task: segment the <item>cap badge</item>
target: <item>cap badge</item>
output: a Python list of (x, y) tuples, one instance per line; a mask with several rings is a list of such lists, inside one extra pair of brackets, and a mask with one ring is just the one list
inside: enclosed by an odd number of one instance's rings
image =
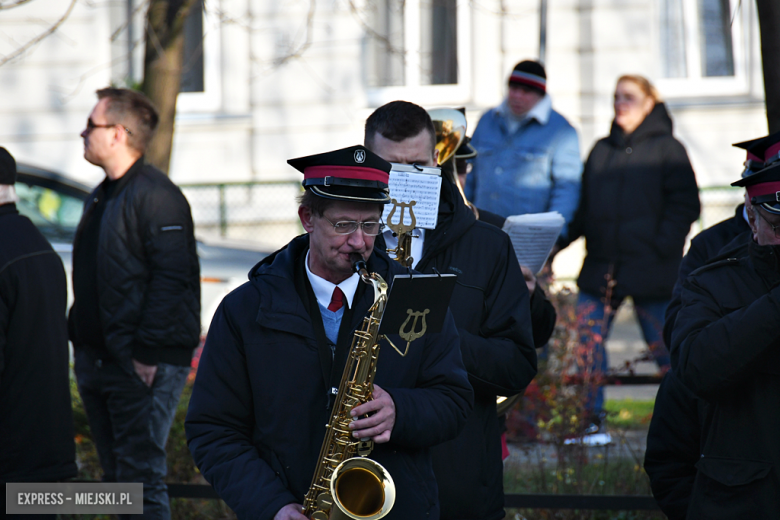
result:
[(365, 162), (366, 158), (366, 154), (365, 150), (361, 149), (359, 149), (354, 152), (354, 159), (356, 163), (361, 164)]

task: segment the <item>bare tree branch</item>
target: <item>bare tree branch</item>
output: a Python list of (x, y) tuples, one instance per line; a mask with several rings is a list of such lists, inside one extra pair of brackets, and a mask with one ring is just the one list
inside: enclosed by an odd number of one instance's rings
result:
[(373, 38), (383, 43), (389, 53), (400, 55), (405, 62), (406, 51), (402, 48), (400, 49), (393, 45), (389, 38), (389, 35), (384, 35), (380, 33), (372, 27), (360, 16), (360, 12), (352, 0), (347, 0), (352, 14), (356, 18), (363, 29)]
[(33, 0), (17, 0), (12, 3), (8, 4), (0, 3), (0, 10), (4, 10), (14, 8), (22, 5), (31, 1)]
[(136, 7), (126, 21), (119, 26), (110, 37), (110, 41), (113, 42), (118, 38), (119, 34), (124, 30), (131, 24), (134, 17), (143, 9), (148, 6), (149, 0), (145, 0)]
[(301, 57), (312, 44), (312, 28), (315, 14), (316, 0), (310, 0), (309, 10), (307, 15), (306, 24), (306, 34), (305, 41), (296, 49), (285, 56), (274, 60), (275, 65), (278, 67), (293, 59)]
[[(74, 8), (78, 0), (72, 0), (66, 12), (55, 24), (38, 36), (25, 44), (12, 53), (0, 59), (0, 66), (17, 57), (22, 54), (28, 49), (35, 45), (54, 32), (59, 28), (70, 15)], [(19, 0), (23, 2), (28, 0)]]

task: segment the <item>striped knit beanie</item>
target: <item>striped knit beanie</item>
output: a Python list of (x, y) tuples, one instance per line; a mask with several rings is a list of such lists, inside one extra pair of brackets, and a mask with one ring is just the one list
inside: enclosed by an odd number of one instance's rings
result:
[(535, 90), (544, 95), (546, 91), (546, 75), (544, 67), (539, 63), (535, 61), (526, 60), (517, 64), (514, 69), (508, 80), (510, 86), (515, 85), (521, 85)]

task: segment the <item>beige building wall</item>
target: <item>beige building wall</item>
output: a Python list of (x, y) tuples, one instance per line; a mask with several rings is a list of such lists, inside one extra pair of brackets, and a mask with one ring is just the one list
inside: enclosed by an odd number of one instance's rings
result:
[[(471, 132), (483, 111), (500, 103), (506, 92), (506, 78), (516, 61), (539, 56), (539, 0), (500, 0), (458, 1), (458, 85), (416, 86), (415, 69), (419, 39), (412, 30), (406, 33), (408, 69), (407, 86), (368, 88), (366, 75), (372, 14), (378, 0), (208, 0), (204, 19), (205, 93), (179, 95), (171, 177), (178, 183), (239, 181), (298, 180), (299, 174), (285, 163), (290, 158), (362, 142), (364, 119), (381, 103), (402, 98), (428, 107), (465, 106)], [(579, 131), (584, 159), (596, 140), (608, 133), (613, 114), (611, 100), (616, 78), (623, 73), (643, 73), (657, 84), (675, 121), (677, 137), (685, 144), (701, 186), (725, 185), (738, 176), (744, 156), (730, 144), (766, 134), (758, 27), (753, 2), (730, 2), (735, 24), (736, 77), (725, 81), (662, 80), (660, 0), (548, 0), (545, 62), (553, 104)], [(83, 161), (80, 132), (95, 101), (94, 90), (112, 83), (120, 85), (140, 80), (143, 58), (143, 0), (119, 0), (115, 2), (77, 2), (68, 19), (52, 34), (0, 67), (0, 145), (6, 146), (19, 160), (53, 169), (93, 184), (101, 179), (103, 172)], [(65, 14), (71, 0), (35, 0), (0, 13), (0, 61), (38, 36)], [(422, 0), (405, 0), (410, 26)], [(696, 0), (680, 0), (680, 4), (693, 5)], [(128, 12), (136, 13), (128, 26)]]

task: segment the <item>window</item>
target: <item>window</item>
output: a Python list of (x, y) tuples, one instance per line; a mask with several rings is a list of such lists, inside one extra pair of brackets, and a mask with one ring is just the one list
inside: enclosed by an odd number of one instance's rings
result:
[[(372, 102), (378, 104), (403, 96), (413, 96), (417, 102), (425, 102), (422, 98), (430, 97), (435, 103), (457, 102), (463, 98), (464, 82), (467, 75), (463, 65), (468, 62), (469, 18), (469, 3), (455, 0), (373, 0), (366, 4), (365, 23), (368, 40), (366, 57), (367, 83), (372, 91), (370, 95)], [(416, 91), (410, 95), (410, 89)]]
[(191, 7), (183, 27), (183, 33), (184, 41), (180, 92), (204, 92), (205, 87), (204, 74), (203, 45), (204, 36), (203, 29), (203, 0), (196, 0)]
[(745, 73), (742, 67), (746, 47), (741, 40), (747, 12), (750, 8), (749, 3), (738, 0), (659, 0), (659, 17), (660, 67), (661, 77), (667, 79), (664, 90), (675, 90), (687, 93), (726, 93), (730, 90), (745, 88)]
[(184, 36), (184, 49), (180, 93), (177, 100), (177, 113), (198, 113), (218, 111), (221, 107), (221, 91), (220, 56), (221, 50), (219, 16), (207, 7), (211, 4), (202, 0), (196, 0), (191, 8), (183, 28)]

